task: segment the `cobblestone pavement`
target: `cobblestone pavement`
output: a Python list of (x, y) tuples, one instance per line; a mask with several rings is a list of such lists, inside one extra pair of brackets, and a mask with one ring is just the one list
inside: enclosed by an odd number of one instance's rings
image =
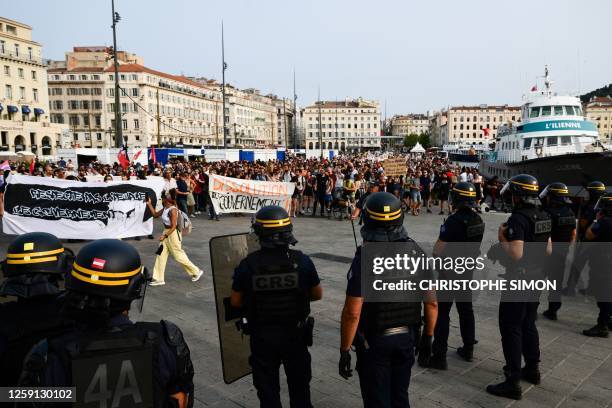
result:
[[(597, 308), (591, 299), (577, 298), (566, 299), (557, 322), (552, 322), (542, 318), (538, 322), (542, 353), (543, 380), (539, 387), (523, 383), (524, 399), (516, 402), (488, 395), (484, 390), (486, 385), (501, 380), (503, 357), (497, 321), (497, 299), (493, 296), (482, 296), (475, 304), (478, 343), (473, 362), (468, 363), (455, 356), (454, 351), (461, 343), (456, 312), (452, 312), (449, 345), (449, 370), (444, 372), (414, 367), (409, 397), (413, 407), (612, 407), (612, 339), (590, 339), (581, 334), (582, 329), (595, 323)], [(204, 277), (195, 285), (171, 259), (168, 264), (165, 286), (149, 288), (143, 314), (131, 313), (134, 320), (150, 320), (169, 319), (181, 327), (189, 344), (195, 367), (196, 407), (259, 407), (255, 389), (250, 376), (229, 385), (224, 384), (222, 377), (208, 244), (209, 237), (248, 231), (250, 217), (227, 216), (216, 222), (201, 218), (194, 219), (194, 233), (184, 238), (184, 246), (191, 259), (206, 271)], [(310, 350), (313, 357), (312, 399), (315, 407), (359, 407), (361, 402), (357, 376), (345, 382), (337, 373), (339, 338), (339, 319), (344, 297), (348, 265), (342, 257), (351, 258), (355, 249), (350, 222), (306, 217), (295, 219), (295, 234), (299, 241), (297, 248), (308, 254), (324, 254), (313, 258), (324, 286), (324, 300), (312, 304), (312, 312), (316, 320), (314, 345)], [(438, 215), (424, 214), (419, 217), (406, 216), (405, 223), (410, 234), (418, 242), (434, 242), (443, 217)], [(128, 241), (138, 248), (147, 266), (152, 267), (158, 241), (145, 239), (139, 241)], [(487, 224), (485, 240), (491, 242), (496, 238), (498, 225), (508, 217), (504, 214), (489, 213), (482, 216)], [(3, 233), (0, 237), (0, 253), (4, 255), (9, 238)], [(289, 406), (286, 385), (282, 383), (283, 404)], [(81, 244), (68, 243), (76, 250)], [(341, 256), (331, 261), (328, 255)]]

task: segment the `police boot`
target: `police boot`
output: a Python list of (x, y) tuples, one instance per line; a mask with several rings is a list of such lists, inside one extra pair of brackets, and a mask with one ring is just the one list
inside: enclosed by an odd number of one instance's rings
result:
[(541, 384), (541, 375), (538, 364), (526, 364), (521, 370), (521, 375), (522, 379), (532, 384), (537, 385)]
[(458, 348), (457, 350), (457, 354), (466, 361), (471, 362), (472, 362), (473, 358), (473, 352), (474, 348), (473, 345), (465, 345), (463, 346)]
[(609, 331), (607, 326), (603, 324), (599, 323), (598, 324), (591, 328), (586, 330), (583, 330), (583, 334), (586, 336), (591, 337), (600, 337), (605, 338), (609, 337)]
[(491, 394), (502, 397), (518, 400), (522, 399), (522, 389), (518, 381), (512, 381), (507, 379), (503, 382), (498, 384), (492, 385), (487, 385), (486, 391)]
[(433, 354), (430, 359), (428, 367), (431, 368), (441, 370), (446, 370), (448, 369), (446, 356), (445, 354)]
[(542, 315), (550, 320), (555, 321), (558, 319), (557, 312), (553, 310), (549, 309), (548, 309), (542, 313)]

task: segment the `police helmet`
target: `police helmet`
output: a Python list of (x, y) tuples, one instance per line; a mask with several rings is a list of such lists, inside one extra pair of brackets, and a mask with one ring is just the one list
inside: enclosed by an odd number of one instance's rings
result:
[(601, 195), (601, 196), (594, 207), (595, 211), (602, 212), (608, 216), (612, 216), (612, 193), (605, 193)]
[(2, 267), (5, 278), (10, 278), (19, 275), (39, 273), (42, 274), (53, 274), (64, 275), (69, 269), (74, 256), (71, 251), (64, 248), (60, 240), (52, 234), (44, 232), (33, 232), (20, 235), (12, 241), (7, 250), (7, 258), (3, 262)]
[(281, 246), (288, 245), (294, 245), (298, 242), (292, 234), (293, 228), (291, 220), (286, 210), (282, 207), (273, 205), (263, 207), (256, 213), (252, 223), (252, 229), (259, 238), (261, 243), (277, 245)]
[(146, 269), (142, 265), (138, 251), (131, 245), (120, 240), (110, 239), (100, 239), (83, 246), (77, 254), (71, 271), (67, 276), (65, 285), (68, 292), (96, 298), (108, 299), (129, 307), (131, 301), (142, 297), (148, 276)]
[(606, 190), (606, 187), (604, 183), (600, 181), (592, 181), (586, 187), (589, 194), (590, 200), (594, 200), (598, 198), (604, 194)]
[(58, 238), (51, 234), (44, 232), (34, 232), (20, 235), (12, 241), (7, 250), (7, 257), (1, 264), (5, 280), (0, 288), (0, 296), (16, 296), (22, 298), (28, 298), (36, 296), (56, 294), (60, 292), (57, 282), (67, 274), (74, 258), (73, 252), (64, 247)]
[(364, 211), (364, 226), (374, 228), (402, 225), (404, 216), (401, 206), (400, 200), (392, 194), (387, 192), (378, 192), (370, 195), (365, 202)]
[(527, 174), (520, 174), (514, 176), (508, 180), (501, 190), (500, 193), (506, 202), (512, 203), (512, 197), (517, 197), (520, 202), (533, 205), (539, 204), (538, 196), (539, 188), (538, 182), (536, 178)]
[(476, 202), (477, 195), (475, 187), (472, 183), (466, 182), (459, 182), (452, 188), (451, 193), (451, 206), (458, 208), (475, 208), (478, 206)]
[(552, 203), (571, 204), (571, 202), (568, 187), (564, 183), (558, 182), (553, 182), (546, 186), (544, 190), (538, 195), (541, 200), (547, 199)]

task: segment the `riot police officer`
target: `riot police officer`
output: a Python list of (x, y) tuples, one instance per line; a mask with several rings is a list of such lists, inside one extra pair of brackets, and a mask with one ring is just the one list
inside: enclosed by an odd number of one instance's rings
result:
[(591, 280), (593, 281), (592, 288), (596, 299), (599, 310), (599, 314), (596, 325), (589, 329), (583, 331), (583, 334), (590, 337), (608, 337), (612, 326), (612, 277), (610, 273), (610, 266), (612, 263), (612, 193), (605, 193), (600, 198), (594, 208), (596, 212), (596, 221), (590, 225), (585, 234), (586, 241), (595, 243), (594, 251), (588, 251), (594, 255), (591, 261)]
[[(357, 367), (364, 407), (409, 407), (408, 390), (417, 344), (420, 362), (424, 364), (431, 353), (431, 341), (437, 316), (437, 303), (431, 293), (423, 293), (425, 324), (424, 333), (420, 341), (418, 340), (421, 321), (421, 302), (372, 302), (364, 301), (361, 284), (361, 247), (359, 247), (352, 262), (348, 275), (346, 297), (341, 319), (341, 334), (339, 374), (346, 379), (352, 376), (350, 349), (354, 345), (357, 356)], [(403, 225), (404, 216), (399, 199), (392, 194), (384, 192), (378, 192), (370, 195), (365, 203), (363, 211), (364, 225), (361, 229), (361, 234), (366, 246), (370, 242), (404, 242), (423, 252), (409, 237)], [(422, 271), (416, 271), (416, 275), (423, 275)]]
[(566, 185), (560, 182), (552, 182), (540, 193), (539, 197), (543, 205), (543, 209), (550, 215), (552, 223), (551, 229), (552, 254), (547, 260), (545, 275), (551, 280), (555, 282), (557, 289), (549, 291), (548, 300), (548, 309), (542, 313), (547, 318), (551, 320), (557, 320), (557, 313), (561, 306), (561, 297), (564, 271), (566, 258), (570, 248), (571, 243), (575, 241), (576, 237), (576, 218), (574, 213), (570, 207), (569, 191)]
[[(587, 230), (594, 221), (596, 216), (595, 206), (601, 196), (606, 192), (606, 185), (600, 181), (593, 181), (588, 184), (586, 188), (588, 192), (588, 201), (582, 204), (579, 209), (578, 230), (578, 238), (581, 242), (586, 240), (585, 235)], [(587, 251), (590, 246), (578, 245), (575, 252), (574, 260), (571, 267), (566, 287), (564, 290), (565, 294), (571, 296), (575, 295), (576, 287), (583, 269), (591, 257), (592, 254)]]
[[(513, 177), (505, 184), (501, 191), (502, 197), (512, 205), (512, 213), (507, 222), (500, 225), (498, 237), (503, 249), (512, 262), (506, 269), (506, 277), (511, 278), (538, 279), (543, 276), (544, 261), (547, 255), (547, 245), (549, 241), (551, 229), (550, 215), (538, 207), (538, 180), (531, 175), (521, 174)], [(487, 392), (499, 396), (515, 399), (521, 399), (522, 393), (520, 382), (521, 378), (535, 385), (539, 384), (541, 380), (539, 368), (540, 354), (538, 331), (536, 325), (539, 293), (503, 292), (499, 308), (499, 323), (505, 362), (504, 372), (506, 379), (502, 383), (487, 386)], [(525, 360), (525, 366), (521, 370), (522, 356)]]
[[(485, 226), (481, 217), (474, 210), (478, 208), (476, 190), (472, 183), (464, 182), (459, 182), (452, 189), (450, 195), (453, 214), (447, 219), (441, 227), (439, 236), (433, 251), (434, 256), (454, 257), (465, 256), (476, 258), (479, 254)], [(432, 347), (433, 354), (430, 361), (429, 367), (443, 370), (447, 369), (446, 355), (450, 321), (450, 311), (455, 300), (459, 317), (460, 331), (464, 346), (457, 348), (458, 355), (467, 361), (472, 361), (474, 345), (476, 344), (475, 333), (475, 321), (472, 303), (472, 295), (469, 291), (453, 292), (449, 291), (442, 293), (438, 292), (438, 317), (434, 333), (434, 339)], [(449, 272), (442, 269), (440, 273), (440, 279), (454, 279), (454, 271)], [(458, 276), (469, 280), (473, 278), (473, 270), (469, 270)], [(455, 247), (452, 243), (472, 243), (470, 244), (459, 244)]]
[(63, 312), (75, 320), (77, 327), (69, 333), (43, 340), (34, 347), (24, 362), (20, 386), (76, 386), (76, 398), (78, 402), (120, 407), (147, 406), (184, 408), (193, 406), (193, 368), (188, 347), (179, 328), (169, 321), (132, 323), (127, 314), (134, 300), (143, 298), (149, 276), (136, 249), (121, 240), (101, 239), (89, 243), (81, 248), (66, 279), (66, 297)]
[(43, 338), (69, 329), (72, 325), (70, 320), (59, 315), (61, 304), (59, 297), (60, 291), (58, 283), (68, 271), (73, 259), (73, 253), (63, 247), (61, 242), (52, 234), (40, 232), (22, 234), (12, 241), (7, 250), (7, 259), (2, 262), (2, 269), (5, 279), (0, 289), (0, 296), (15, 296), (18, 300), (0, 304), (0, 368), (0, 386), (16, 386), (21, 371), (22, 361), (31, 347)]
[(231, 297), (231, 305), (235, 308), (241, 308), (249, 329), (244, 328), (250, 336), (251, 355), (250, 360), (253, 373), (253, 381), (262, 407), (271, 408), (281, 407), (279, 377), (279, 368), (282, 363), (286, 372), (291, 407), (311, 407), (310, 391), (311, 369), (311, 357), (307, 347), (312, 345), (314, 319), (310, 315), (310, 302), (322, 299), (322, 290), (316, 269), (311, 259), (301, 252), (288, 247), (297, 243), (292, 233), (293, 226), (286, 210), (279, 206), (265, 206), (256, 213), (252, 225), (262, 248), (250, 254), (240, 262), (234, 273)]

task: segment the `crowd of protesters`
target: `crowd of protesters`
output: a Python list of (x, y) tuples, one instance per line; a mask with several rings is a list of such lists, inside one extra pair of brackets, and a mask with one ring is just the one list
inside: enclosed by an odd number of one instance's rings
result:
[[(145, 179), (149, 176), (162, 176), (165, 180), (165, 191), (176, 190), (176, 206), (191, 217), (206, 215), (212, 220), (220, 219), (212, 205), (209, 194), (209, 173), (241, 179), (290, 182), (295, 184), (290, 213), (292, 217), (311, 215), (330, 216), (334, 199), (340, 197), (348, 202), (349, 213), (366, 193), (373, 188), (392, 193), (402, 200), (405, 210), (416, 217), (423, 211), (430, 213), (435, 210), (440, 214), (450, 213), (448, 194), (456, 182), (469, 181), (476, 186), (479, 201), (483, 202), (488, 196), (491, 208), (496, 206), (499, 186), (496, 180), (485, 181), (477, 169), (452, 163), (446, 159), (432, 155), (406, 158), (406, 174), (386, 175), (383, 162), (387, 156), (368, 154), (354, 155), (340, 155), (332, 159), (304, 158), (290, 155), (285, 161), (271, 160), (266, 162), (228, 161), (207, 162), (203, 160), (185, 161), (178, 158), (167, 163), (134, 164), (124, 169), (118, 162), (111, 165), (95, 161), (77, 166), (70, 160), (61, 159), (56, 162), (13, 163), (3, 162), (4, 178), (11, 172), (46, 177), (83, 181), (96, 175), (102, 181), (138, 179)], [(0, 193), (5, 188), (1, 180)]]

